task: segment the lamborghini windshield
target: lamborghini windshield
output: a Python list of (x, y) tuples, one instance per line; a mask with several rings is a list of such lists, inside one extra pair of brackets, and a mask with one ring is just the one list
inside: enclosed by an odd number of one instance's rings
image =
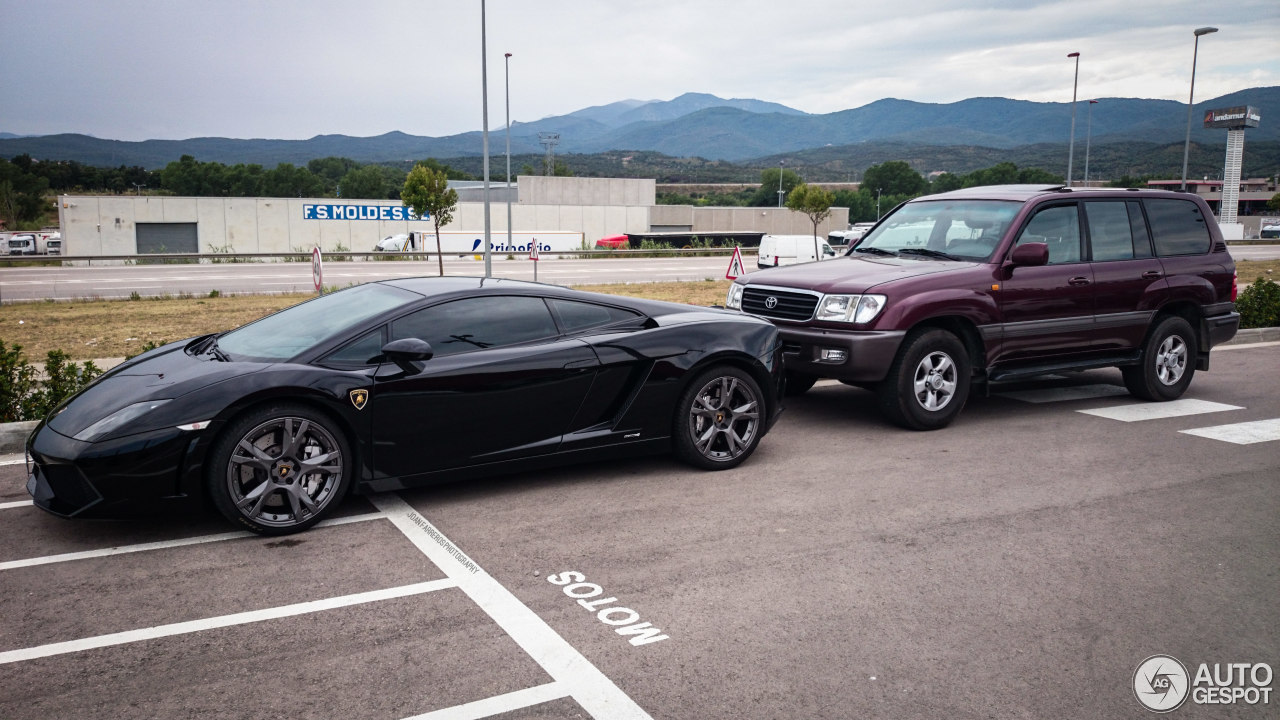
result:
[(976, 200), (916, 201), (902, 206), (863, 238), (850, 254), (892, 255), (970, 261), (983, 261), (989, 258), (1022, 205), (1019, 201)]
[(320, 343), (352, 330), (384, 312), (421, 298), (418, 294), (398, 288), (375, 283), (371, 283), (342, 290), (296, 305), (220, 336), (217, 341), (217, 349), (229, 356), (231, 360), (274, 362), (287, 360)]

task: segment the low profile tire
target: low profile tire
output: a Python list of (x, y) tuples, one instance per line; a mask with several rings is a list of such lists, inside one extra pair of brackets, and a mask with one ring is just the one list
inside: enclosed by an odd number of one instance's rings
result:
[(907, 428), (917, 430), (933, 430), (945, 427), (955, 419), (967, 400), (971, 378), (971, 363), (963, 343), (953, 333), (940, 329), (925, 329), (908, 334), (886, 377), (876, 388), (881, 410), (893, 422)]
[(290, 403), (264, 407), (236, 419), (223, 431), (211, 449), (206, 471), (206, 485), (214, 505), (229, 520), (262, 535), (283, 535), (305, 530), (318, 522), (340, 503), (348, 488), (352, 471), (352, 457), (346, 437), (326, 415), (305, 406)]
[(766, 409), (763, 395), (757, 382), (745, 371), (729, 366), (719, 366), (700, 374), (681, 395), (677, 407), (674, 425), (674, 446), (677, 457), (695, 467), (711, 470), (729, 469), (738, 466), (752, 454), (761, 438)]
[(1187, 390), (1195, 371), (1195, 355), (1198, 345), (1194, 330), (1184, 318), (1177, 316), (1167, 316), (1156, 325), (1144, 345), (1140, 365), (1121, 368), (1126, 387), (1133, 396), (1150, 401), (1167, 401), (1179, 398)]
[(809, 374), (787, 371), (785, 382), (785, 395), (790, 396), (798, 396), (802, 395), (812, 388), (818, 379), (816, 376)]

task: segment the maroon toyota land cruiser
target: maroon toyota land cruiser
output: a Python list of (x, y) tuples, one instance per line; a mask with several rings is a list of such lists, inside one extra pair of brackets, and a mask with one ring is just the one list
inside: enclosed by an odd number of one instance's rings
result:
[(874, 390), (887, 417), (911, 429), (943, 428), (959, 414), (974, 383), (994, 383), (1062, 371), (1114, 366), (1120, 368), (1129, 393), (1146, 400), (1171, 400), (1183, 395), (1196, 369), (1208, 370), (1210, 348), (1232, 338), (1238, 329), (1235, 264), (1205, 201), (1194, 195), (1165, 191), (1079, 189), (1026, 185), (979, 187), (917, 198), (894, 209), (840, 259), (759, 271), (737, 279), (728, 294), (727, 307), (769, 319), (781, 329), (790, 393), (804, 392), (823, 376)]

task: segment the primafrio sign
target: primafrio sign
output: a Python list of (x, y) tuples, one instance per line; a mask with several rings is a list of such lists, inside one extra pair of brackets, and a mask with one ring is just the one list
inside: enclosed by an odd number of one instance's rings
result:
[(1258, 127), (1260, 122), (1260, 111), (1254, 106), (1238, 106), (1235, 107), (1207, 110), (1204, 119), (1204, 127), (1220, 129), (1239, 129), (1251, 127)]

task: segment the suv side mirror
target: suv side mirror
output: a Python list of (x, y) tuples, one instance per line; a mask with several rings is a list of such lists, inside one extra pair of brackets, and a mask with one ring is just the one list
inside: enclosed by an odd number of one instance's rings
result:
[(418, 338), (402, 338), (388, 343), (382, 347), (382, 353), (391, 361), (407, 374), (415, 374), (421, 371), (420, 363), (431, 359), (434, 353), (429, 343)]
[(1010, 258), (1013, 265), (1018, 266), (1042, 266), (1048, 264), (1049, 254), (1047, 243), (1038, 242), (1030, 242), (1016, 246)]

